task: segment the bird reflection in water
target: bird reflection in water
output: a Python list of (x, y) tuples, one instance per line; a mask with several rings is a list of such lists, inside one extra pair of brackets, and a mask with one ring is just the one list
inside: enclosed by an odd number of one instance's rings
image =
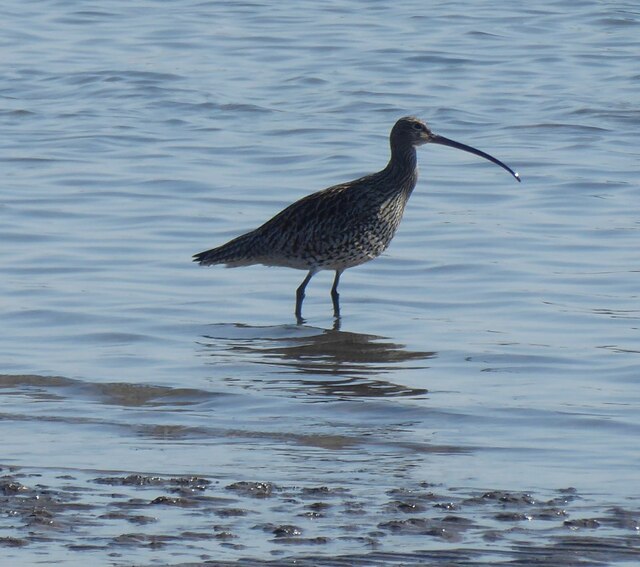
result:
[[(386, 337), (345, 331), (292, 325), (268, 327), (255, 327), (239, 324), (222, 324), (213, 326), (212, 333), (203, 336), (199, 344), (203, 347), (203, 354), (210, 356), (216, 364), (233, 357), (236, 372), (242, 361), (273, 367), (278, 376), (276, 380), (269, 378), (269, 384), (285, 383), (308, 394), (310, 385), (319, 393), (332, 398), (418, 396), (426, 394), (428, 390), (421, 388), (414, 388), (381, 379), (384, 375), (396, 370), (411, 370), (428, 368), (423, 362), (438, 355), (434, 352), (409, 351), (404, 345), (391, 342)], [(249, 371), (245, 378), (236, 374), (234, 380), (253, 382), (263, 382), (264, 378)]]

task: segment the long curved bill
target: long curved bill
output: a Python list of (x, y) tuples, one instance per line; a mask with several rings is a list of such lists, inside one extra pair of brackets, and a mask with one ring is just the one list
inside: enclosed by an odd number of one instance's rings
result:
[(519, 182), (521, 181), (520, 175), (509, 167), (504, 163), (491, 155), (467, 145), (455, 141), (433, 133), (430, 142), (432, 143), (452, 147), (471, 153), (493, 162), (507, 171)]

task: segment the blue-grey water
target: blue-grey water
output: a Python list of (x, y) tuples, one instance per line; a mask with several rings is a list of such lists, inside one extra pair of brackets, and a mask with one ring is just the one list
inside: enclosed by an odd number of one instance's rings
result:
[[(638, 184), (640, 112), (640, 7), (632, 1), (451, 2), (265, 1), (4, 1), (0, 10), (0, 160), (3, 172), (0, 188), (0, 555), (2, 565), (171, 565), (209, 562), (318, 565), (530, 565), (636, 565), (640, 560), (640, 188)], [(388, 160), (388, 132), (396, 119), (409, 113), (425, 119), (436, 132), (490, 152), (521, 172), (521, 185), (489, 162), (439, 145), (419, 148), (421, 177), (391, 248), (377, 260), (344, 273), (341, 284), (342, 322), (334, 329), (329, 291), (333, 274), (319, 273), (307, 288), (304, 325), (294, 324), (294, 292), (305, 273), (281, 268), (200, 268), (189, 257), (263, 223), (287, 204), (313, 191), (378, 170)]]

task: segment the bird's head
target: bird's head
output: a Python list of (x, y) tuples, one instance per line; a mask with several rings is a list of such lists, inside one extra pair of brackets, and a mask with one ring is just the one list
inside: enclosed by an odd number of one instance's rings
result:
[(391, 132), (391, 137), (401, 142), (408, 143), (413, 146), (419, 146), (430, 142), (433, 134), (425, 123), (417, 118), (410, 116), (398, 119)]
[(425, 123), (417, 118), (409, 116), (399, 119), (392, 129), (390, 138), (392, 147), (394, 146), (406, 147), (407, 144), (414, 147), (430, 143), (452, 147), (477, 155), (498, 165), (513, 175), (517, 181), (521, 181), (520, 175), (501, 161), (487, 153), (462, 143), (458, 142), (437, 134), (433, 133)]

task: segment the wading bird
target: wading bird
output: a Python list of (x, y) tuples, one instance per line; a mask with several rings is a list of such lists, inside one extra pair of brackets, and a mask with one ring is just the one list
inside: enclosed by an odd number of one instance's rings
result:
[(335, 270), (335, 277), (331, 291), (335, 319), (340, 317), (338, 286), (341, 274), (345, 270), (376, 258), (388, 247), (399, 225), (406, 205), (418, 179), (416, 147), (429, 143), (453, 147), (482, 157), (502, 167), (520, 181), (519, 175), (501, 161), (482, 151), (433, 133), (424, 122), (414, 117), (403, 117), (396, 122), (390, 133), (391, 156), (387, 166), (379, 172), (311, 194), (293, 203), (261, 226), (218, 247), (196, 254), (193, 259), (202, 265), (225, 264), (228, 268), (258, 264), (289, 267), (308, 271), (307, 275), (297, 289), (295, 311), (298, 323), (302, 323), (302, 307), (306, 285), (319, 270)]

